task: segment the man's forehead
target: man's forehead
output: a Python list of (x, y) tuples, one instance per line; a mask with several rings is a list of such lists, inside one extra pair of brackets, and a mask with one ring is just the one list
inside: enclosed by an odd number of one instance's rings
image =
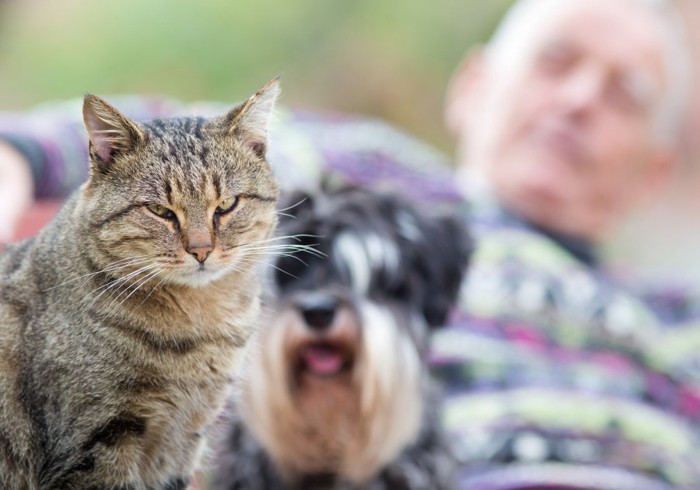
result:
[(585, 49), (597, 49), (597, 54), (608, 61), (616, 63), (622, 69), (658, 79), (663, 78), (664, 64), (664, 38), (658, 21), (654, 19), (652, 11), (638, 0), (567, 0), (550, 6), (550, 11), (542, 13), (539, 35), (532, 40), (535, 51), (554, 45), (559, 45)]
[(525, 0), (511, 11), (489, 45), (489, 50), (497, 57), (501, 54), (526, 51), (537, 47), (553, 36), (577, 33), (589, 38), (597, 38), (606, 35), (615, 37), (615, 41), (610, 47), (620, 46), (640, 48), (650, 51), (662, 58), (665, 44), (662, 24), (651, 7), (642, 0)]
[(652, 10), (639, 0), (568, 0), (561, 2), (541, 2), (545, 4), (549, 4), (548, 11), (543, 10), (540, 14), (542, 20), (540, 24), (540, 31), (546, 34), (584, 33), (591, 38), (597, 38), (607, 34), (615, 37), (618, 44), (636, 43), (640, 47), (646, 48), (655, 52), (660, 56), (663, 49), (664, 39), (660, 22), (655, 17)]

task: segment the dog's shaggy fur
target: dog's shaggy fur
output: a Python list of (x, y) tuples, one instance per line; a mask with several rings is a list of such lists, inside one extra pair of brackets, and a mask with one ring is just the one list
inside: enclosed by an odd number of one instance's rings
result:
[(430, 384), (424, 360), (431, 328), (441, 325), (457, 295), (471, 246), (469, 238), (459, 218), (448, 216), (430, 217), (403, 199), (356, 189), (290, 199), (299, 203), (281, 219), (281, 234), (301, 240), (301, 245), (315, 245), (319, 255), (283, 256), (276, 263), (267, 323), (260, 331), (258, 348), (249, 353), (248, 368), (223, 453), (219, 456), (214, 483), (215, 489), (317, 489), (356, 488), (387, 489), (449, 489), (453, 465), (439, 427), (437, 398)]

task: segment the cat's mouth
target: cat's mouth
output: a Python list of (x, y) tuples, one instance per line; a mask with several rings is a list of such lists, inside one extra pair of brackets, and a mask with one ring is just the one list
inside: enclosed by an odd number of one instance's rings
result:
[(171, 277), (175, 283), (192, 287), (200, 287), (205, 286), (219, 279), (225, 275), (226, 271), (224, 268), (219, 268), (203, 263), (186, 269), (175, 272)]

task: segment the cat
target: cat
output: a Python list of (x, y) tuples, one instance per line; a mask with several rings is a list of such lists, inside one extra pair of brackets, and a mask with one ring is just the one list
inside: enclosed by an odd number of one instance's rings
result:
[(134, 123), (102, 99), (87, 94), (82, 113), (89, 138), (90, 178), (67, 202), (55, 220), (34, 239), (10, 246), (0, 257), (0, 489), (184, 489), (189, 485), (209, 429), (226, 399), (239, 360), (259, 314), (258, 260), (268, 247), (278, 218), (275, 209), (280, 188), (265, 157), (268, 122), (279, 93), (279, 82), (273, 79), (254, 95), (224, 115), (208, 119), (188, 117)]

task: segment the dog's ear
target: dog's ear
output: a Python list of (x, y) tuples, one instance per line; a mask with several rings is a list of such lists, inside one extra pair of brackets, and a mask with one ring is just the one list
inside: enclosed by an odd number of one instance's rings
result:
[(473, 248), (473, 244), (463, 217), (452, 215), (444, 215), (429, 219), (428, 232), (425, 236), (424, 255), (427, 286), (423, 300), (423, 313), (430, 327), (441, 327), (446, 322), (448, 314), (457, 301), (460, 289)]

